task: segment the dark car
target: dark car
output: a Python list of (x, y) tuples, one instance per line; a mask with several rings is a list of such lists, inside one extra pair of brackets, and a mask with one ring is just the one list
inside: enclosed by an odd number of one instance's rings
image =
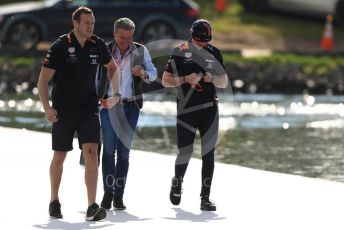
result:
[(68, 33), (72, 29), (71, 16), (73, 11), (79, 6), (85, 5), (89, 7), (93, 10), (96, 19), (95, 30), (95, 34), (105, 38), (112, 38), (113, 23), (117, 18), (124, 17), (129, 17), (136, 23), (135, 40), (145, 42), (169, 38), (184, 38), (188, 35), (188, 30), (193, 21), (197, 19), (199, 15), (199, 7), (193, 0), (46, 0), (38, 2), (27, 2), (4, 5), (0, 5), (0, 42), (5, 46), (18, 47), (28, 49), (35, 47), (40, 41), (52, 41), (62, 34)]

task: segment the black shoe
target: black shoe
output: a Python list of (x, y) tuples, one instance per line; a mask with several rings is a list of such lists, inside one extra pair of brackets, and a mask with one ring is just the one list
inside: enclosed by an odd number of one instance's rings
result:
[(113, 202), (114, 210), (125, 210), (126, 208), (126, 207), (123, 202), (123, 199), (119, 197), (114, 197)]
[(98, 221), (104, 219), (106, 217), (106, 213), (105, 209), (101, 208), (100, 208), (98, 204), (95, 203), (88, 207), (86, 216), (86, 220), (89, 221)]
[(60, 205), (59, 200), (56, 200), (52, 201), (49, 205), (49, 214), (51, 218), (59, 219), (63, 218), (61, 211), (61, 203)]
[(170, 195), (170, 200), (173, 205), (179, 205), (181, 201), (182, 185), (182, 179), (179, 179), (175, 177), (172, 178), (172, 179)]
[(200, 209), (204, 211), (216, 211), (216, 207), (214, 202), (210, 201), (208, 197), (202, 197), (201, 200), (201, 204)]
[(113, 198), (113, 193), (111, 192), (105, 192), (103, 196), (102, 202), (101, 203), (101, 207), (107, 210), (111, 209), (111, 205)]

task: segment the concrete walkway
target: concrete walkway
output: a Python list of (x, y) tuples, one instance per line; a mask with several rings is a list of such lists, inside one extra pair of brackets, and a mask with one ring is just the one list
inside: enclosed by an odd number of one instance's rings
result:
[[(14, 229), (165, 229), (224, 229), (237, 230), (241, 229), (260, 230), (309, 230), (344, 230), (344, 184), (322, 180), (256, 170), (232, 165), (216, 163), (212, 195), (212, 199), (217, 203), (218, 212), (202, 212), (199, 208), (200, 173), (201, 161), (194, 159), (190, 162), (184, 185), (184, 191), (181, 204), (177, 207), (170, 204), (168, 196), (175, 156), (169, 156), (139, 151), (132, 151), (131, 155), (130, 168), (124, 200), (127, 207), (126, 211), (109, 211), (106, 221), (100, 222), (88, 222), (84, 221), (86, 206), (86, 191), (83, 178), (83, 169), (78, 165), (79, 155), (76, 140), (74, 144), (74, 151), (70, 152), (66, 159), (60, 195), (64, 220), (50, 220), (48, 216), (48, 206), (50, 193), (48, 171), (52, 153), (50, 149), (50, 134), (0, 127), (0, 142), (1, 146), (0, 163), (0, 179), (1, 183), (0, 196), (0, 228), (5, 230)], [(99, 179), (97, 202), (101, 202), (102, 194), (102, 185)]]

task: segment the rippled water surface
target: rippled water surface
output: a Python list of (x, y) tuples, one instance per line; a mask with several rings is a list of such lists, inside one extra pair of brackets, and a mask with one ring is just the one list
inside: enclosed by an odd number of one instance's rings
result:
[[(278, 95), (237, 95), (233, 97), (222, 95), (220, 99), (220, 128), (219, 141), (216, 152), (218, 161), (233, 164), (246, 166), (254, 168), (326, 179), (344, 182), (344, 155), (343, 151), (344, 129), (344, 97), (340, 96)], [(146, 95), (146, 99), (140, 118), (133, 148), (157, 152), (165, 154), (176, 154), (175, 127), (176, 106), (173, 97), (168, 96)], [(50, 125), (44, 120), (40, 102), (28, 99), (23, 101), (0, 101), (0, 125), (5, 126), (23, 127), (43, 131), (50, 131)], [(200, 154), (199, 141), (197, 139), (194, 150), (194, 155), (198, 158)]]

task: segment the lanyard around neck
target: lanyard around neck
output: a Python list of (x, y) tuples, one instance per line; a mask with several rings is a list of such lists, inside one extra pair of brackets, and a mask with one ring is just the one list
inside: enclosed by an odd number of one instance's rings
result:
[(115, 61), (121, 73), (122, 73), (122, 71), (128, 60), (130, 55), (127, 55), (123, 60), (122, 58), (122, 63), (120, 60), (117, 56), (116, 51), (114, 54)]
[(115, 62), (117, 65), (119, 69), (121, 74), (122, 74), (122, 71), (128, 60), (130, 56), (129, 54), (125, 56), (122, 60), (121, 62), (120, 59), (117, 55), (117, 50), (116, 48), (118, 47), (114, 46), (114, 50), (113, 50)]

